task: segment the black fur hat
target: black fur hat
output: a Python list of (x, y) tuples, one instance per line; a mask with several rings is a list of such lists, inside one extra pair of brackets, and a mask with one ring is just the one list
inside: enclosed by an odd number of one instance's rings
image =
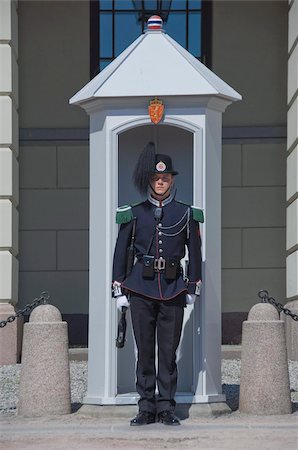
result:
[(171, 158), (167, 155), (161, 154), (155, 154), (155, 145), (153, 142), (149, 142), (145, 147), (141, 153), (138, 160), (134, 171), (133, 176), (134, 183), (137, 188), (141, 194), (146, 194), (150, 180), (150, 176), (154, 173), (170, 173), (177, 176), (178, 172), (173, 169), (172, 162)]

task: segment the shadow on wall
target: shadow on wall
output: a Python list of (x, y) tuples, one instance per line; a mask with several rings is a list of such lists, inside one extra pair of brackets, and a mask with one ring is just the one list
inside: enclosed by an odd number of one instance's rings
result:
[(238, 345), (241, 344), (242, 336), (242, 325), (243, 321), (247, 320), (248, 312), (226, 312), (222, 314), (222, 344)]

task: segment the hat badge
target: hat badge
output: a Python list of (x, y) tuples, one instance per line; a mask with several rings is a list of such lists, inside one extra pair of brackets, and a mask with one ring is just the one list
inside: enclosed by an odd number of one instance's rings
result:
[(159, 172), (164, 172), (166, 169), (166, 165), (163, 161), (159, 161), (156, 165), (156, 170)]

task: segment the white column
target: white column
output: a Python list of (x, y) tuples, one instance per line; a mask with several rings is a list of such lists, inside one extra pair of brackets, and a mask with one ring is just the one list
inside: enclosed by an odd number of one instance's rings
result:
[[(222, 113), (208, 108), (206, 112), (203, 145), (204, 150), (203, 163), (203, 203), (194, 196), (195, 204), (201, 204), (205, 211), (205, 222), (202, 230), (203, 248), (203, 292), (198, 304), (199, 308), (195, 308), (195, 324), (200, 323), (198, 333), (201, 338), (201, 346), (196, 348), (196, 353), (201, 356), (196, 358), (196, 363), (200, 362), (200, 369), (196, 396), (198, 403), (200, 397), (207, 402), (218, 402), (225, 401), (225, 397), (222, 393), (221, 382), (221, 170), (221, 145)], [(195, 182), (194, 193), (196, 194), (196, 186)], [(194, 174), (198, 171), (194, 169)]]
[(289, 7), (288, 56), (288, 127), (287, 150), (287, 248), (287, 297), (288, 301), (295, 300), (298, 298), (298, 154), (297, 156), (298, 148), (298, 76), (298, 0), (294, 0)]
[[(17, 29), (18, 25), (17, 14), (17, 2), (13, 0), (0, 0), (0, 7), (0, 135), (0, 221), (1, 225), (0, 238), (0, 320), (6, 319), (10, 315), (14, 314), (14, 305), (17, 301), (18, 295), (18, 213), (17, 209), (18, 203), (18, 85), (18, 40)], [(16, 321), (0, 329), (1, 336), (0, 359), (0, 364), (16, 364), (18, 351), (17, 340), (17, 325)]]
[(111, 300), (111, 271), (113, 251), (112, 240), (116, 227), (114, 220), (115, 202), (114, 198), (117, 191), (117, 165), (113, 158), (109, 137), (107, 119), (104, 113), (96, 112), (90, 116), (90, 218), (89, 241), (89, 317), (88, 372), (88, 388), (84, 403), (91, 404), (114, 404), (117, 391), (116, 382), (116, 349), (115, 345), (116, 329), (116, 311), (115, 304)]

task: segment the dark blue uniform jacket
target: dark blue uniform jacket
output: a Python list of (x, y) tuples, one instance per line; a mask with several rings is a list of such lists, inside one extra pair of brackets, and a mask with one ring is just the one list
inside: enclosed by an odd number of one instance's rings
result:
[[(163, 202), (161, 220), (154, 219), (155, 205), (148, 200), (132, 207), (132, 216), (136, 218), (135, 249), (136, 261), (130, 274), (126, 278), (126, 261), (127, 249), (131, 240), (133, 220), (121, 224), (115, 249), (113, 267), (113, 281), (121, 282), (121, 287), (130, 292), (138, 293), (153, 299), (168, 300), (175, 297), (182, 292), (195, 293), (196, 285), (201, 279), (201, 241), (198, 221), (194, 220), (191, 208), (187, 205), (176, 201), (173, 199), (169, 202)], [(154, 273), (154, 279), (144, 279), (142, 275), (142, 257), (147, 251), (149, 243), (154, 232), (154, 238), (149, 253), (156, 258), (176, 257), (180, 261), (185, 255), (185, 244), (188, 248), (189, 256), (188, 282), (185, 281), (182, 272), (175, 280), (166, 280), (163, 272)]]

